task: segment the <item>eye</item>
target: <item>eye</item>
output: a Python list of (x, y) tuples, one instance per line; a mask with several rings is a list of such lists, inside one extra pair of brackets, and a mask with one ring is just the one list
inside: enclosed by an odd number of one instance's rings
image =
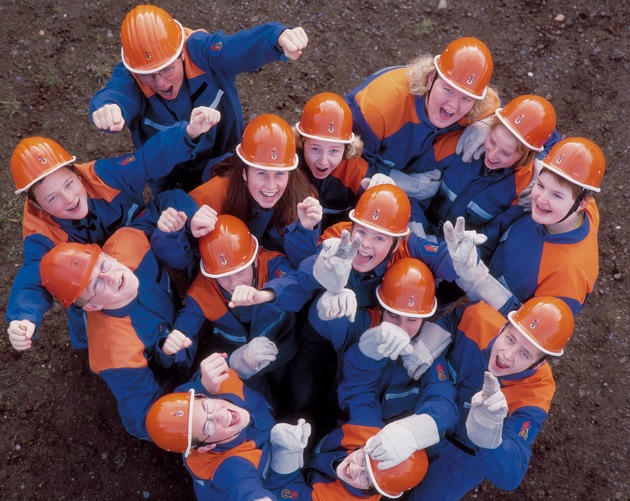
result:
[(66, 188), (70, 188), (72, 185), (74, 181), (73, 180), (69, 180), (66, 184), (65, 186)]
[(337, 149), (333, 149), (332, 151), (331, 149), (331, 154), (334, 155), (339, 155), (341, 152), (341, 150)]
[(98, 295), (102, 293), (104, 291), (105, 287), (105, 282), (103, 278), (99, 277), (95, 280), (93, 288), (94, 295)]
[(380, 236), (376, 236), (375, 240), (380, 243), (385, 242), (385, 238), (384, 237), (379, 235)]
[(52, 196), (48, 198), (48, 202), (51, 203), (52, 203), (57, 200), (58, 196), (59, 195), (52, 195)]

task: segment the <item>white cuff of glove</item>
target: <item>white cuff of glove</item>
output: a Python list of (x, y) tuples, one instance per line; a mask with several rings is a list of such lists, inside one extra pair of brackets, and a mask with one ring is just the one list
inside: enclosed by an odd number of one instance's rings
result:
[(427, 414), (415, 414), (396, 421), (401, 425), (406, 427), (413, 434), (416, 445), (416, 450), (422, 450), (439, 442), (440, 438), (438, 429), (434, 418)]

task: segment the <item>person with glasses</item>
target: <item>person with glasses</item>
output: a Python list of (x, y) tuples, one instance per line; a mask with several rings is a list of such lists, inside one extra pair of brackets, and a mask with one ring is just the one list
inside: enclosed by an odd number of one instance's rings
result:
[(146, 414), (150, 406), (164, 393), (186, 378), (192, 367), (197, 348), (197, 337), (188, 338), (177, 332), (171, 332), (176, 310), (180, 304), (173, 291), (168, 274), (161, 267), (151, 249), (147, 235), (137, 228), (127, 227), (118, 230), (103, 245), (68, 242), (57, 245), (42, 258), (40, 268), (42, 286), (65, 307), (74, 311), (85, 324), (90, 369), (103, 379), (116, 398), (122, 423), (130, 434), (142, 439), (148, 439), (145, 423)]
[[(174, 205), (191, 215), (189, 226), (195, 233), (198, 219), (191, 220), (198, 207), (185, 193), (173, 190), (160, 196), (156, 202), (145, 203), (143, 193), (147, 179), (156, 179), (166, 174), (178, 163), (193, 158), (204, 134), (219, 122), (220, 114), (207, 106), (193, 109), (186, 121), (178, 122), (152, 138), (140, 149), (132, 153), (112, 158), (102, 158), (85, 163), (76, 163), (76, 158), (54, 140), (42, 137), (28, 137), (20, 141), (13, 151), (10, 166), (17, 194), (24, 194), (23, 237), (24, 259), (12, 286), (6, 314), (10, 342), (17, 351), (32, 348), (33, 339), (45, 313), (52, 306), (52, 299), (40, 283), (39, 266), (44, 254), (58, 244), (65, 242), (93, 243), (101, 245), (120, 227), (132, 225), (141, 228), (149, 235), (156, 229), (160, 207)], [(75, 349), (87, 348), (81, 316), (76, 318), (69, 312), (70, 341)], [(161, 252), (166, 252), (171, 244), (167, 243)]]
[(160, 397), (150, 408), (146, 416), (146, 427), (151, 440), (159, 447), (165, 450), (183, 454), (184, 465), (190, 474), (197, 499), (223, 501), (276, 499), (273, 493), (263, 487), (263, 474), (269, 468), (270, 448), (270, 432), (275, 423), (264, 398), (241, 381), (236, 372), (227, 366), (226, 353), (214, 353), (201, 361), (199, 369), (190, 381), (177, 387), (174, 392)]
[(212, 107), (222, 114), (221, 126), (206, 134), (195, 158), (181, 164), (168, 176), (150, 183), (154, 193), (174, 186), (188, 191), (200, 184), (202, 174), (209, 160), (217, 158), (237, 146), (244, 128), (244, 119), (235, 78), (241, 73), (254, 71), (273, 61), (299, 59), (308, 42), (307, 35), (301, 27), (291, 29), (279, 23), (269, 23), (228, 35), (220, 31), (209, 33), (204, 30), (192, 30), (184, 27), (160, 7), (149, 5), (139, 5), (128, 13), (121, 26), (122, 60), (115, 68), (108, 83), (93, 96), (90, 102), (90, 114), (93, 122), (100, 130), (117, 132), (128, 126), (134, 146), (138, 148), (162, 129), (187, 116), (194, 107), (201, 105)]

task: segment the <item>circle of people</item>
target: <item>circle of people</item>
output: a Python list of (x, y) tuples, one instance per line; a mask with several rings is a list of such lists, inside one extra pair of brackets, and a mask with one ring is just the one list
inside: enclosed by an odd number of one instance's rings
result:
[[(15, 278), (7, 308), (8, 336), (16, 351), (31, 348), (54, 297), (67, 308), (70, 342), (75, 349), (88, 349), (90, 369), (104, 380), (117, 400), (121, 421), (130, 434), (182, 455), (198, 499), (229, 500), (321, 499), (458, 499), (486, 479), (502, 490), (516, 489), (527, 471), (533, 442), (547, 416), (555, 389), (549, 358), (561, 356), (598, 273), (598, 210), (592, 195), (599, 190), (606, 165), (602, 151), (590, 140), (578, 137), (560, 138), (553, 106), (540, 95), (520, 95), (504, 104), (490, 84), (494, 61), (485, 43), (473, 37), (455, 39), (438, 55), (422, 55), (406, 65), (379, 70), (344, 97), (326, 91), (307, 99), (295, 127), (275, 114), (262, 114), (245, 124), (235, 77), (277, 60), (297, 60), (309, 43), (305, 30), (271, 22), (230, 35), (185, 28), (161, 8), (141, 4), (129, 12), (121, 26), (122, 60), (89, 104), (94, 126), (111, 133), (129, 129), (135, 152), (82, 163), (51, 138), (27, 137), (16, 146), (10, 162), (17, 195), (24, 193), (24, 261)], [(187, 290), (178, 295), (170, 281), (175, 269), (187, 278)], [(204, 358), (197, 354), (201, 332), (213, 352)]]

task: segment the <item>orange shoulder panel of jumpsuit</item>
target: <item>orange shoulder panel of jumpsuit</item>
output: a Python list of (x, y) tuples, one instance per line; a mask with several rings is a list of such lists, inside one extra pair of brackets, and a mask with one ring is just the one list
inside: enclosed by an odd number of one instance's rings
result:
[[(110, 203), (120, 192), (120, 190), (107, 185), (95, 172), (94, 168), (96, 161), (85, 164), (76, 164), (75, 167), (82, 179), (82, 183), (88, 194), (91, 198), (104, 200)], [(126, 158), (130, 160), (127, 156)]]
[(262, 451), (257, 449), (254, 441), (247, 441), (235, 447), (224, 451), (218, 452), (211, 451), (202, 453), (193, 448), (188, 458), (186, 458), (186, 464), (195, 475), (201, 479), (212, 480), (216, 471), (223, 462), (228, 459), (236, 456), (252, 463), (257, 469), (262, 455)]
[(227, 198), (227, 194), (230, 184), (230, 176), (215, 176), (190, 192), (189, 194), (198, 205), (200, 206), (205, 204), (212, 208), (219, 214), (221, 214)]
[(465, 309), (457, 328), (464, 333), (470, 339), (476, 343), (480, 350), (487, 348), (491, 340), (498, 335), (501, 328), (508, 320), (496, 310), (482, 301), (481, 301)]
[(502, 380), (502, 391), (508, 403), (509, 416), (511, 416), (513, 412), (522, 407), (533, 406), (539, 407), (548, 413), (550, 406), (556, 387), (549, 364), (546, 360), (532, 376), (519, 380)]

